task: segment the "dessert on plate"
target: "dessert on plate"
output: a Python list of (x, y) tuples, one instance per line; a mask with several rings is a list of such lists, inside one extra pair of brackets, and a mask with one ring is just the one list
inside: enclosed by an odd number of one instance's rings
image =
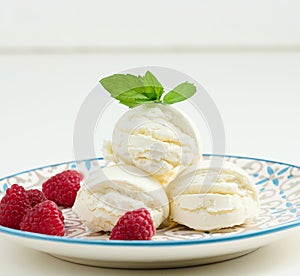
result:
[(121, 164), (128, 164), (133, 165), (143, 170), (145, 175), (150, 175), (158, 180), (162, 185), (166, 185), (189, 166), (196, 165), (202, 156), (201, 148), (200, 135), (194, 123), (188, 116), (178, 109), (171, 106), (158, 103), (145, 103), (126, 112), (119, 120), (115, 126), (112, 137), (112, 142), (106, 141), (103, 148), (103, 156), (106, 161)]
[(161, 224), (169, 215), (169, 205), (167, 196), (165, 191), (157, 180), (149, 176), (140, 176), (141, 172), (138, 168), (128, 165), (123, 166), (115, 165), (106, 167), (101, 170), (95, 170), (86, 178), (85, 183), (79, 191), (74, 205), (73, 210), (81, 219), (85, 221), (88, 227), (94, 232), (101, 231), (112, 231), (118, 220), (129, 210), (134, 210), (142, 208), (146, 208), (149, 212), (152, 218), (155, 228), (158, 228)]
[[(131, 108), (119, 120), (115, 126), (111, 141), (105, 141), (103, 147), (103, 156), (108, 166), (100, 172), (93, 173), (79, 192), (73, 209), (87, 224), (93, 231), (111, 231), (125, 212), (141, 208), (148, 209), (156, 229), (167, 218), (193, 229), (205, 231), (219, 229), (247, 223), (254, 219), (258, 212), (259, 206), (257, 194), (253, 180), (244, 170), (229, 162), (210, 163), (210, 161), (202, 161), (202, 150), (199, 132), (190, 118), (179, 110), (170, 105), (185, 100), (193, 95), (197, 91), (192, 84), (186, 82), (179, 85), (167, 93), (152, 73), (148, 71), (144, 76), (123, 75), (117, 74), (104, 78), (100, 82), (107, 91), (116, 99)], [(160, 199), (155, 204), (150, 206), (149, 202), (154, 199), (148, 190), (155, 190)], [(107, 179), (102, 180), (100, 175), (107, 172)], [(133, 190), (128, 193), (128, 184)]]
[(210, 160), (201, 161), (199, 168), (195, 171), (178, 176), (168, 187), (168, 194), (170, 201), (171, 214), (170, 215), (173, 220), (196, 230), (213, 230), (238, 225), (252, 221), (257, 216), (259, 208), (259, 204), (255, 185), (253, 179), (242, 169), (236, 165), (230, 162), (221, 162), (218, 164), (211, 164)]

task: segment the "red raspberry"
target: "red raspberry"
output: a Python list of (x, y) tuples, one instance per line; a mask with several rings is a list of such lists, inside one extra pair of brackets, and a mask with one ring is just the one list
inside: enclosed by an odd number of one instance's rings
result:
[(62, 215), (56, 204), (53, 201), (47, 200), (38, 204), (33, 208), (28, 210), (24, 216), (20, 224), (20, 229), (24, 231), (50, 235), (63, 236), (64, 234), (64, 224), (61, 218)]
[(57, 205), (67, 207), (72, 207), (74, 203), (77, 193), (80, 187), (80, 182), (83, 178), (82, 174), (77, 171), (73, 170), (67, 170), (54, 176), (47, 180), (42, 186), (42, 190), (47, 199), (54, 201)]
[(31, 206), (32, 207), (33, 207), (37, 204), (46, 200), (47, 200), (47, 199), (43, 193), (43, 192), (37, 189), (29, 189), (31, 190), (27, 190), (26, 193), (29, 199)]
[(117, 223), (112, 230), (110, 237), (110, 240), (150, 240), (155, 233), (155, 228), (150, 214), (148, 210), (144, 208), (139, 209), (127, 212), (119, 219)]
[(20, 223), (23, 217), (26, 212), (31, 206), (30, 202), (27, 196), (25, 189), (17, 184), (13, 184), (11, 187), (6, 190), (6, 194), (2, 199), (0, 205), (0, 225), (16, 229), (20, 229)]

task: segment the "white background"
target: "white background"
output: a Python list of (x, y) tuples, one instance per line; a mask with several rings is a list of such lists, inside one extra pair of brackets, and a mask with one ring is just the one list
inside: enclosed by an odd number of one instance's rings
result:
[[(77, 113), (82, 102), (101, 77), (132, 67), (151, 65), (170, 67), (183, 72), (198, 80), (207, 90), (220, 110), (225, 126), (227, 142), (226, 153), (271, 159), (300, 165), (300, 130), (299, 123), (300, 107), (300, 1), (240, 1), (236, 0), (222, 1), (63, 1), (0, 1), (0, 142), (0, 177), (30, 168), (73, 159), (73, 128)], [(298, 254), (300, 241), (298, 232), (291, 236), (240, 259), (213, 265), (182, 270), (169, 270), (155, 273), (164, 275), (188, 273), (198, 275), (210, 273), (217, 275), (281, 275), (285, 273), (296, 276), (300, 270)], [(1, 238), (0, 265), (4, 275), (78, 275), (83, 273), (123, 275), (136, 273), (80, 266), (60, 261), (46, 255), (15, 245), (5, 238)], [(104, 136), (109, 136), (111, 129), (107, 120), (102, 130)], [(210, 152), (208, 136), (204, 133), (204, 152)], [(94, 142), (98, 150), (103, 142), (99, 139)]]
[(300, 44), (299, 14), (300, 2), (296, 0), (229, 0), (225, 1), (211, 0), (167, 0), (163, 1), (157, 0), (148, 1), (142, 0), (129, 0), (125, 1), (115, 0), (106, 1), (88, 0), (84, 1), (74, 0), (60, 0), (46, 1), (31, 0), (25, 1), (13, 0), (7, 1), (1, 0), (0, 19), (1, 46), (9, 48), (36, 47), (87, 47), (94, 48), (101, 47), (110, 48), (133, 47), (141, 49), (155, 47), (184, 47), (191, 48), (200, 46), (209, 48), (229, 46), (234, 47), (243, 46), (248, 48), (254, 46), (282, 46), (293, 47)]

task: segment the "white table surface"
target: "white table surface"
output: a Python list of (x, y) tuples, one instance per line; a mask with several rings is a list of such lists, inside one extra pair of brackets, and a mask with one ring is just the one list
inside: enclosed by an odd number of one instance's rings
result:
[[(116, 53), (76, 55), (0, 55), (0, 123), (1, 127), (0, 154), (0, 177), (35, 167), (73, 159), (72, 139), (74, 122), (79, 108), (83, 100), (103, 75), (137, 66), (154, 65), (169, 67), (185, 72), (199, 81), (208, 91), (220, 110), (226, 130), (227, 146), (226, 153), (231, 154), (265, 158), (300, 165), (300, 129), (299, 124), (300, 106), (300, 53), (295, 52), (247, 53), (210, 53), (150, 53)], [(291, 275), (299, 275), (300, 269), (299, 255), (300, 243), (300, 228), (290, 236), (241, 258), (217, 264), (183, 269), (142, 272), (146, 275), (159, 274), (166, 275), (183, 274), (200, 275), (210, 273), (214, 275), (281, 275), (285, 273)], [(139, 275), (141, 271), (115, 270), (83, 266), (65, 262), (44, 254), (13, 244), (9, 239), (1, 238), (0, 263), (2, 275)], [(208, 146), (204, 151), (209, 152)]]

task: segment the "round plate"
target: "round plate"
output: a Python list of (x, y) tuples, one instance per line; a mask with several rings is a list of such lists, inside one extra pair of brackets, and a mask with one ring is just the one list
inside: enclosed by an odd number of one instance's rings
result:
[[(65, 219), (65, 237), (60, 237), (31, 233), (12, 229), (0, 226), (0, 232), (2, 236), (6, 236), (28, 247), (45, 252), (62, 259), (78, 263), (106, 267), (131, 268), (161, 268), (178, 267), (204, 264), (226, 260), (246, 254), (286, 235), (300, 225), (300, 167), (272, 161), (236, 156), (226, 156), (225, 159), (234, 163), (246, 170), (255, 180), (260, 200), (261, 207), (259, 216), (252, 224), (208, 232), (196, 231), (180, 225), (172, 225), (158, 230), (152, 241), (109, 241), (107, 233), (91, 233), (86, 227), (82, 221), (77, 218), (70, 208), (62, 209)], [(104, 167), (103, 159), (94, 159), (68, 162), (39, 168), (24, 172), (0, 179), (0, 199), (5, 194), (5, 190), (12, 184), (17, 183), (27, 188), (41, 188), (41, 184), (50, 177), (67, 169), (78, 169), (84, 174), (95, 167)], [(204, 157), (209, 159), (211, 154)]]

